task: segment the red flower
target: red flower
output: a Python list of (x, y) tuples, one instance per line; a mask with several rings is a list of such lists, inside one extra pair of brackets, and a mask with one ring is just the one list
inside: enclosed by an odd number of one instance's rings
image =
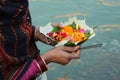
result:
[(46, 34), (49, 35), (47, 36), (52, 37), (53, 34), (51, 32)]

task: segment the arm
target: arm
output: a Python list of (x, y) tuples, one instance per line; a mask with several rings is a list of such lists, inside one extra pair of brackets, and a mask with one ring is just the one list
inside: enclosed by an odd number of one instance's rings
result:
[[(41, 57), (46, 63), (47, 64), (51, 62), (54, 62), (60, 64), (64, 64), (62, 65), (69, 63), (70, 60), (72, 59), (76, 59), (80, 58), (80, 50), (78, 50), (79, 46), (71, 47), (63, 46), (59, 46), (61, 47), (57, 47), (50, 50), (42, 55), (41, 56)], [(45, 34), (40, 33), (39, 28), (36, 28), (35, 31), (34, 35), (35, 39), (35, 40), (40, 41), (41, 41), (47, 44), (52, 45), (54, 46), (55, 44), (51, 41), (53, 40), (51, 40), (44, 35)], [(61, 27), (61, 24), (59, 23), (55, 23), (50, 25), (55, 26)], [(49, 42), (51, 43), (48, 43)]]

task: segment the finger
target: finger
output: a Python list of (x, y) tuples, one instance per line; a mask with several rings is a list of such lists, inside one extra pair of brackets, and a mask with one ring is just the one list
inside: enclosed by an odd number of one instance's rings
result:
[(76, 50), (78, 51), (75, 53), (80, 55), (80, 50)]
[(73, 59), (77, 59), (80, 58), (80, 50), (76, 51), (78, 52), (72, 52), (70, 56), (72, 60)]
[(74, 52), (78, 50), (79, 48), (79, 46), (72, 47), (64, 46), (63, 45), (63, 50), (67, 51), (68, 52)]
[(60, 64), (65, 65), (69, 63), (70, 61), (71, 60), (66, 60)]
[(56, 27), (57, 26), (58, 27), (62, 27), (62, 24), (60, 23), (51, 23), (51, 26)]

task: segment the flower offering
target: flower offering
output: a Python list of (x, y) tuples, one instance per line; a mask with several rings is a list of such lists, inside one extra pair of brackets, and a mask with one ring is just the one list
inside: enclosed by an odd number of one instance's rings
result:
[[(75, 17), (72, 18), (71, 18), (66, 22), (65, 23), (61, 23), (62, 25), (62, 27), (52, 26), (52, 30), (50, 27), (51, 30), (50, 30), (46, 32), (42, 32), (55, 42), (56, 46), (64, 45), (67, 46), (74, 46), (82, 43), (86, 41), (95, 35), (95, 34), (92, 28), (90, 28), (87, 24), (86, 26), (85, 20), (79, 20)], [(49, 25), (48, 30), (50, 26), (51, 25)], [(46, 28), (47, 30), (47, 27)]]

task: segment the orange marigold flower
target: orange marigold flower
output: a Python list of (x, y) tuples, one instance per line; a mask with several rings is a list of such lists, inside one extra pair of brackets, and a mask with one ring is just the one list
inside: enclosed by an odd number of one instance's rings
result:
[(73, 32), (73, 28), (70, 26), (65, 26), (60, 30), (63, 32), (67, 34), (67, 35), (71, 35)]

